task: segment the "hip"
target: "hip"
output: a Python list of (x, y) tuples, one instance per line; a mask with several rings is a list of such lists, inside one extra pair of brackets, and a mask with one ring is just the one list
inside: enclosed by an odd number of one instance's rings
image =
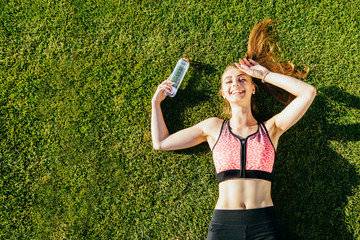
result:
[(223, 239), (229, 239), (227, 240), (236, 239), (242, 240), (249, 239), (261, 239), (272, 236), (275, 239), (282, 239), (281, 229), (276, 216), (275, 208), (273, 206), (263, 208), (240, 210), (231, 210), (215, 209), (208, 229), (208, 240)]

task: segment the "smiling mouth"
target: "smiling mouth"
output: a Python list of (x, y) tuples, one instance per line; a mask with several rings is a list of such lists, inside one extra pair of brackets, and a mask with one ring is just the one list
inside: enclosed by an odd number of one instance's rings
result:
[(232, 90), (230, 94), (233, 95), (240, 95), (245, 93), (245, 90), (240, 91), (242, 90), (234, 90), (233, 92)]

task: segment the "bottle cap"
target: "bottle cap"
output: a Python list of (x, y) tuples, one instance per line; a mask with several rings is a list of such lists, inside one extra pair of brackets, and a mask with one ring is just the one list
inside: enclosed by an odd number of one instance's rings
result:
[(189, 59), (185, 57), (184, 58), (185, 60), (189, 62)]

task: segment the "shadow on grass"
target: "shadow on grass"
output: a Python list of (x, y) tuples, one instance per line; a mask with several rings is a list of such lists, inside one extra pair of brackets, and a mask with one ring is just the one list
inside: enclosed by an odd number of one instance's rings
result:
[(360, 140), (360, 124), (350, 124), (345, 125), (328, 123), (330, 118), (332, 122), (340, 121), (342, 116), (338, 109), (334, 107), (334, 102), (347, 105), (345, 106), (359, 109), (360, 98), (346, 94), (337, 87), (331, 87), (326, 89), (322, 89), (308, 112), (300, 122), (280, 139), (278, 154), (278, 161), (276, 165), (276, 180), (273, 195), (284, 230), (288, 239), (352, 239), (351, 233), (349, 232), (345, 223), (345, 209), (348, 202), (347, 198), (353, 195), (353, 189), (360, 184), (360, 179), (354, 167), (347, 160), (332, 149), (330, 141), (334, 140), (340, 142)]

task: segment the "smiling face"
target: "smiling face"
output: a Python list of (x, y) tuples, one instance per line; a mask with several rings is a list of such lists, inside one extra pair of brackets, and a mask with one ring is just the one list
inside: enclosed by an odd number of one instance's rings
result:
[(237, 67), (231, 67), (226, 69), (222, 77), (222, 87), (221, 92), (222, 96), (226, 98), (229, 103), (243, 101), (251, 103), (251, 97), (255, 90), (255, 86), (252, 81), (250, 77), (241, 72)]

